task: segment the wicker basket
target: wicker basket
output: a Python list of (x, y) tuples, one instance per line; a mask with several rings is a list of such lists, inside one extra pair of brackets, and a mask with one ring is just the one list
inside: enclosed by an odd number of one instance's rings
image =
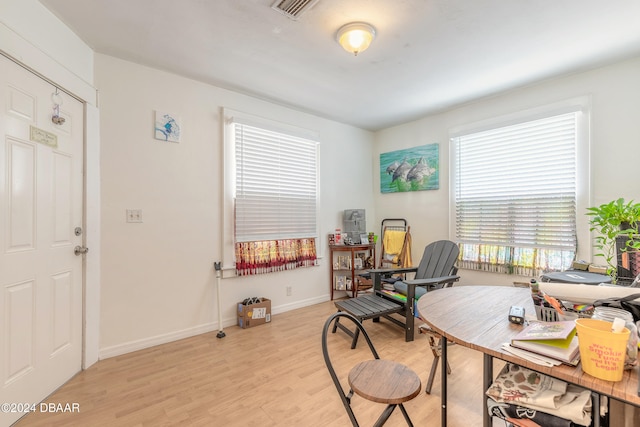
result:
[(371, 278), (369, 278), (361, 276), (358, 276), (355, 278), (358, 289), (358, 291), (365, 290), (372, 288), (373, 284), (373, 282)]
[[(536, 312), (536, 316), (538, 320), (551, 322), (552, 321), (558, 321), (559, 319), (557, 311), (552, 307), (540, 306), (536, 305), (535, 308)], [(579, 318), (590, 318), (593, 314), (593, 309), (578, 312), (571, 310), (567, 310), (568, 313), (576, 313)]]

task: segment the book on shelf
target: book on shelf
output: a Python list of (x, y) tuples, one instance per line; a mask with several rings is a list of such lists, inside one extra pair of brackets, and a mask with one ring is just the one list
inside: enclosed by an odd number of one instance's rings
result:
[(405, 302), (407, 301), (407, 299), (406, 295), (400, 293), (392, 290), (388, 290), (384, 289), (381, 292), (384, 294), (389, 296), (397, 300)]
[(569, 365), (576, 366), (580, 359), (578, 336), (574, 334), (567, 348), (559, 347), (540, 343), (534, 340), (513, 340), (511, 346), (534, 353), (549, 357)]
[(575, 325), (575, 321), (560, 321), (556, 322), (533, 322), (525, 328), (511, 340), (511, 346), (553, 358), (569, 365), (576, 365), (579, 360), (579, 348)]

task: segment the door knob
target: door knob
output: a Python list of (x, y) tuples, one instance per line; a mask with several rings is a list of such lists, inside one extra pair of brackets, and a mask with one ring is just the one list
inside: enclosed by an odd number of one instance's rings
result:
[(77, 256), (87, 253), (89, 249), (86, 247), (76, 246), (74, 249), (74, 254)]

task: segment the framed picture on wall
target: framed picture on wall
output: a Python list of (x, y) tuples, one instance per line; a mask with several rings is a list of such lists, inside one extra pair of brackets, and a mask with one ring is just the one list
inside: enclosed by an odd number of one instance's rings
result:
[(414, 191), (429, 190), (435, 190), (439, 188), (439, 145), (436, 143), (380, 154), (380, 168), (379, 172), (380, 180), (380, 189), (381, 193), (408, 192)]
[(155, 139), (171, 142), (178, 143), (180, 142), (181, 132), (180, 120), (175, 114), (159, 111), (155, 111), (155, 122), (154, 135)]

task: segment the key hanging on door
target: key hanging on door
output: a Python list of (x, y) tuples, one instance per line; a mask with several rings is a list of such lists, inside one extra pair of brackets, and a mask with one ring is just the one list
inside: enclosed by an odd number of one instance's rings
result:
[(52, 122), (57, 125), (61, 125), (65, 123), (65, 118), (60, 116), (60, 105), (62, 105), (63, 101), (62, 97), (58, 94), (58, 89), (57, 87), (55, 93), (52, 94), (51, 98), (54, 105), (53, 108)]

